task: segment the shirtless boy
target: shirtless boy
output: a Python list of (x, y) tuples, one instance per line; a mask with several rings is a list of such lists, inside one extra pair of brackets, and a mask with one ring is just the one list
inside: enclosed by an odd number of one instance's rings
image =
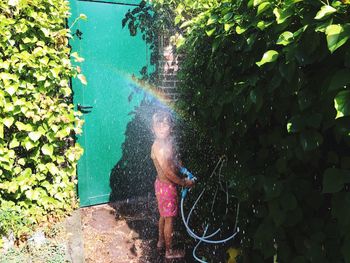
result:
[(153, 129), (155, 136), (155, 140), (152, 146), (151, 155), (157, 172), (157, 176), (155, 182), (155, 189), (158, 205), (158, 209), (160, 214), (159, 225), (159, 236), (157, 246), (158, 249), (162, 249), (165, 244), (165, 257), (170, 259), (173, 258), (180, 258), (184, 257), (184, 251), (172, 250), (173, 225), (174, 219), (178, 213), (178, 199), (176, 186), (191, 187), (194, 185), (194, 181), (178, 177), (179, 171), (179, 166), (175, 156), (173, 140), (171, 135), (172, 127), (171, 115), (167, 112), (159, 111), (153, 115), (152, 119)]

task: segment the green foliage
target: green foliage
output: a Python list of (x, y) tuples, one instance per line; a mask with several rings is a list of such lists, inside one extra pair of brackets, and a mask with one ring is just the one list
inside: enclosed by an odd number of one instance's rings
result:
[[(137, 8), (128, 11), (122, 21), (122, 25), (123, 29), (126, 25), (129, 30), (131, 36), (134, 36), (139, 33), (142, 35), (142, 39), (148, 44), (151, 51), (150, 60), (150, 64), (156, 69), (158, 68), (158, 60), (159, 54), (158, 49), (159, 45), (158, 40), (158, 36), (161, 34), (171, 34), (175, 32), (171, 29), (169, 33), (169, 28), (171, 28), (171, 18), (173, 13), (171, 10), (165, 9), (161, 12), (153, 12), (152, 6), (147, 4), (148, 1), (142, 0)], [(140, 71), (142, 76), (141, 81), (146, 81), (150, 83), (155, 83), (158, 81), (158, 77), (157, 70), (153, 70), (146, 67), (145, 65)]]
[(47, 241), (45, 244), (37, 248), (34, 246), (30, 246), (18, 248), (14, 248), (0, 255), (0, 263), (7, 263), (11, 262), (11, 263), (34, 262), (57, 263), (61, 263), (70, 262), (67, 258), (66, 248), (64, 245), (55, 243), (56, 242)]
[(30, 233), (31, 233), (30, 226), (31, 226), (31, 222), (30, 221), (25, 215), (21, 214), (21, 210), (20, 207), (13, 207), (6, 209), (3, 207), (1, 208), (0, 219), (0, 236), (6, 235), (10, 234), (9, 231), (13, 231), (13, 233), (17, 236), (26, 235)]
[[(350, 132), (349, 99), (350, 86), (349, 1), (254, 0), (246, 1), (213, 0), (187, 1), (176, 0), (164, 1), (157, 0), (152, 2), (156, 11), (174, 10), (174, 25), (180, 25), (182, 36), (178, 46), (184, 55), (179, 76), (181, 80), (180, 99), (178, 105), (183, 111), (189, 112), (188, 120), (203, 131), (217, 154), (224, 154), (229, 158), (228, 167), (223, 171), (232, 188), (241, 201), (240, 225), (243, 256), (250, 262), (270, 262), (276, 253), (278, 262), (350, 262), (348, 249), (350, 240), (349, 197), (350, 168), (349, 164)], [(190, 149), (200, 149), (196, 144), (197, 135), (189, 132), (188, 143)], [(193, 159), (193, 167), (203, 166), (203, 162)]]
[(78, 114), (74, 112), (72, 102), (72, 92), (69, 84), (70, 78), (78, 75), (78, 68), (71, 65), (69, 55), (68, 41), (69, 31), (66, 27), (66, 19), (69, 14), (68, 2), (55, 0), (17, 0), (12, 1), (0, 1), (0, 156), (0, 234), (6, 234), (10, 229), (18, 236), (25, 232), (27, 226), (31, 226), (53, 217), (58, 217), (71, 210), (75, 205), (76, 163), (82, 153), (81, 147), (74, 144), (73, 135), (81, 132), (81, 121)]

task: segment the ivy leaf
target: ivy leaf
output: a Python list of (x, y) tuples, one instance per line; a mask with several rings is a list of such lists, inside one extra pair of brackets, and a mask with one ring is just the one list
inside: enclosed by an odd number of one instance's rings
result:
[(337, 118), (350, 115), (350, 91), (348, 90), (343, 90), (345, 91), (340, 91), (336, 96), (334, 100), (334, 105), (337, 112), (336, 118)]
[(324, 172), (323, 177), (323, 193), (335, 193), (341, 191), (344, 186), (344, 182), (345, 176), (350, 176), (345, 170), (334, 168), (329, 168)]
[(260, 21), (257, 23), (257, 27), (261, 30), (263, 30), (268, 27), (272, 24), (273, 24), (273, 21), (270, 22)]
[(56, 154), (55, 158), (56, 156), (56, 160), (58, 164), (61, 164), (65, 162), (65, 160), (64, 156), (57, 156)]
[(25, 159), (23, 158), (19, 158), (21, 159), (18, 159), (17, 163), (23, 166), (26, 164)]
[(28, 150), (33, 149), (31, 148), (35, 147), (35, 145), (32, 141), (28, 140), (24, 143), (25, 148)]
[(17, 6), (19, 4), (19, 0), (9, 0), (8, 3), (9, 6)]
[(59, 170), (55, 164), (53, 163), (50, 163), (46, 164), (46, 165), (49, 171), (52, 175), (56, 175), (59, 174)]
[(320, 10), (317, 13), (315, 17), (315, 19), (320, 20), (318, 19), (322, 19), (337, 11), (336, 9), (331, 6), (327, 5), (323, 5), (325, 6), (322, 6)]
[(287, 0), (284, 2), (288, 5), (294, 4), (300, 2), (305, 1), (303, 0)]
[(277, 51), (273, 50), (269, 50), (265, 52), (262, 58), (259, 62), (256, 62), (256, 64), (260, 67), (266, 63), (270, 63), (276, 61), (279, 55)]
[(7, 73), (5, 72), (1, 72), (0, 75), (0, 79), (4, 81), (11, 80), (18, 81), (18, 77), (14, 74)]
[(54, 149), (52, 145), (45, 144), (41, 149), (42, 153), (45, 155), (52, 156), (53, 152)]
[(294, 37), (293, 33), (289, 31), (286, 31), (282, 33), (279, 37), (276, 43), (276, 44), (285, 46), (289, 44), (293, 41)]
[(30, 189), (26, 191), (25, 194), (28, 199), (33, 200), (39, 200), (40, 198), (40, 192), (38, 190)]
[(16, 92), (18, 88), (18, 86), (16, 85), (9, 85), (5, 87), (6, 92), (8, 92), (10, 96), (11, 96), (16, 93)]
[(327, 41), (328, 48), (331, 52), (332, 53), (340, 47), (345, 44), (348, 39), (350, 35), (350, 26), (346, 24), (347, 25), (342, 25), (338, 24), (336, 25), (334, 24), (327, 27), (325, 32)]
[(69, 97), (72, 93), (72, 92), (71, 88), (62, 88), (61, 90), (63, 94), (65, 97)]
[(217, 22), (217, 18), (219, 18), (215, 15), (211, 15), (213, 16), (209, 17), (208, 21), (207, 21), (206, 25), (210, 25), (216, 23)]
[(244, 33), (247, 29), (248, 28), (244, 28), (240, 26), (236, 26), (236, 32), (238, 35)]
[(289, 17), (293, 15), (293, 11), (290, 8), (284, 9), (275, 8), (273, 11), (276, 17), (277, 24), (281, 24), (285, 22)]
[[(175, 25), (177, 25), (181, 22), (182, 18), (182, 16), (178, 15), (177, 15), (174, 20)], [(123, 21), (124, 23), (124, 18)]]
[(293, 33), (294, 39), (299, 38), (300, 34), (301, 36), (303, 32), (304, 33), (308, 27), (308, 25), (306, 25), (300, 28), (296, 31)]
[(69, 152), (67, 155), (67, 158), (72, 162), (74, 162), (76, 156), (75, 155), (73, 152)]
[(262, 3), (268, 1), (266, 0), (254, 0), (253, 3), (253, 5), (254, 7), (260, 5)]
[(304, 131), (306, 132), (302, 132), (300, 136), (300, 140), (302, 147), (304, 151), (310, 151), (315, 149), (320, 146), (323, 142), (323, 138), (321, 134), (315, 131)]
[(42, 134), (41, 132), (31, 132), (28, 134), (29, 138), (35, 142), (39, 140)]
[(58, 192), (58, 193), (55, 194), (54, 197), (59, 200), (63, 202), (64, 201), (64, 197), (63, 193)]
[(183, 22), (180, 26), (180, 28), (185, 28), (191, 25), (192, 23), (193, 25), (193, 21), (191, 20), (190, 20)]
[(233, 27), (234, 23), (226, 23), (225, 22), (224, 27), (225, 32), (229, 31), (232, 27)]
[(33, 128), (31, 124), (25, 124), (21, 122), (17, 121), (15, 124), (18, 129), (18, 130), (22, 131), (26, 131), (28, 132), (33, 131)]
[(6, 127), (10, 128), (12, 125), (14, 121), (14, 118), (12, 117), (8, 117), (3, 119), (3, 123)]
[(186, 39), (182, 36), (180, 36), (176, 41), (176, 47), (179, 48), (183, 45), (185, 44)]
[(26, 168), (22, 173), (21, 176), (25, 177), (29, 177), (28, 178), (32, 175), (32, 170), (30, 168)]
[(11, 149), (19, 146), (20, 144), (16, 137), (14, 137), (10, 143), (9, 146)]
[(212, 28), (214, 29), (207, 30), (205, 31), (206, 33), (209, 37), (213, 35), (216, 30), (216, 28)]
[(328, 88), (328, 91), (331, 91), (339, 89), (344, 89), (346, 85), (350, 85), (350, 69), (346, 68), (345, 68), (335, 72), (332, 77), (330, 84)]
[(42, 32), (43, 32), (46, 37), (50, 37), (51, 32), (49, 28), (42, 27), (40, 28)]
[(20, 185), (16, 182), (12, 181), (13, 182), (6, 182), (8, 192), (10, 193), (14, 193), (18, 190), (19, 186)]
[(230, 12), (228, 13), (223, 17), (224, 21), (230, 21), (233, 16), (233, 12)]
[(270, 2), (264, 2), (262, 3), (258, 6), (257, 15), (259, 15), (265, 11), (271, 6)]

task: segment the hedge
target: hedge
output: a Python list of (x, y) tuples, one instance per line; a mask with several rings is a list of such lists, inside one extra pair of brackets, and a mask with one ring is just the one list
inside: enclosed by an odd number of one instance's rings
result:
[[(241, 205), (239, 222), (240, 230), (240, 240), (244, 262), (273, 262), (273, 257), (279, 262), (350, 262), (350, 195), (349, 191), (350, 175), (350, 43), (349, 0), (337, 1), (290, 0), (282, 1), (267, 0), (233, 1), (229, 0), (171, 1), (156, 0), (151, 2), (155, 12), (172, 15), (172, 25), (178, 28), (178, 47), (184, 55), (179, 75), (180, 85), (178, 107), (183, 112), (188, 112), (187, 121), (204, 132), (202, 137), (190, 130), (184, 138), (189, 149), (197, 149), (192, 154), (192, 163), (188, 166), (197, 168), (204, 181), (209, 169), (202, 160), (206, 152), (201, 150), (209, 146), (218, 155), (226, 155), (229, 163), (223, 172), (232, 192), (240, 199)], [(202, 148), (198, 146), (198, 137), (208, 139)], [(203, 214), (204, 219), (210, 214)]]
[[(82, 149), (74, 140), (74, 135), (80, 133), (82, 122), (72, 103), (72, 91), (70, 85), (70, 78), (77, 76), (83, 79), (79, 72), (79, 67), (72, 65), (70, 59), (70, 50), (68, 45), (69, 29), (66, 25), (66, 20), (69, 15), (69, 1), (51, 0), (0, 0), (0, 165), (0, 236), (5, 235), (10, 231), (14, 232), (17, 237), (26, 235), (33, 226), (60, 216), (70, 211), (77, 206), (77, 201), (75, 189), (76, 180), (76, 163), (82, 153)], [(73, 55), (78, 62), (83, 60), (75, 53)]]

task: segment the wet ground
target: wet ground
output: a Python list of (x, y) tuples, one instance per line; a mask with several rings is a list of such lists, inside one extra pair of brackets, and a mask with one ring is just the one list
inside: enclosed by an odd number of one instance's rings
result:
[(150, 197), (126, 202), (114, 203), (84, 208), (80, 208), (81, 223), (85, 262), (90, 263), (144, 263), (148, 262), (152, 263), (165, 262), (196, 262), (192, 256), (193, 241), (186, 235), (180, 234), (185, 232), (179, 218), (175, 226), (176, 231), (174, 234), (174, 244), (175, 248), (184, 248), (186, 251), (186, 258), (175, 260), (166, 260), (163, 253), (159, 253), (156, 248), (158, 232), (158, 217), (155, 199)]

